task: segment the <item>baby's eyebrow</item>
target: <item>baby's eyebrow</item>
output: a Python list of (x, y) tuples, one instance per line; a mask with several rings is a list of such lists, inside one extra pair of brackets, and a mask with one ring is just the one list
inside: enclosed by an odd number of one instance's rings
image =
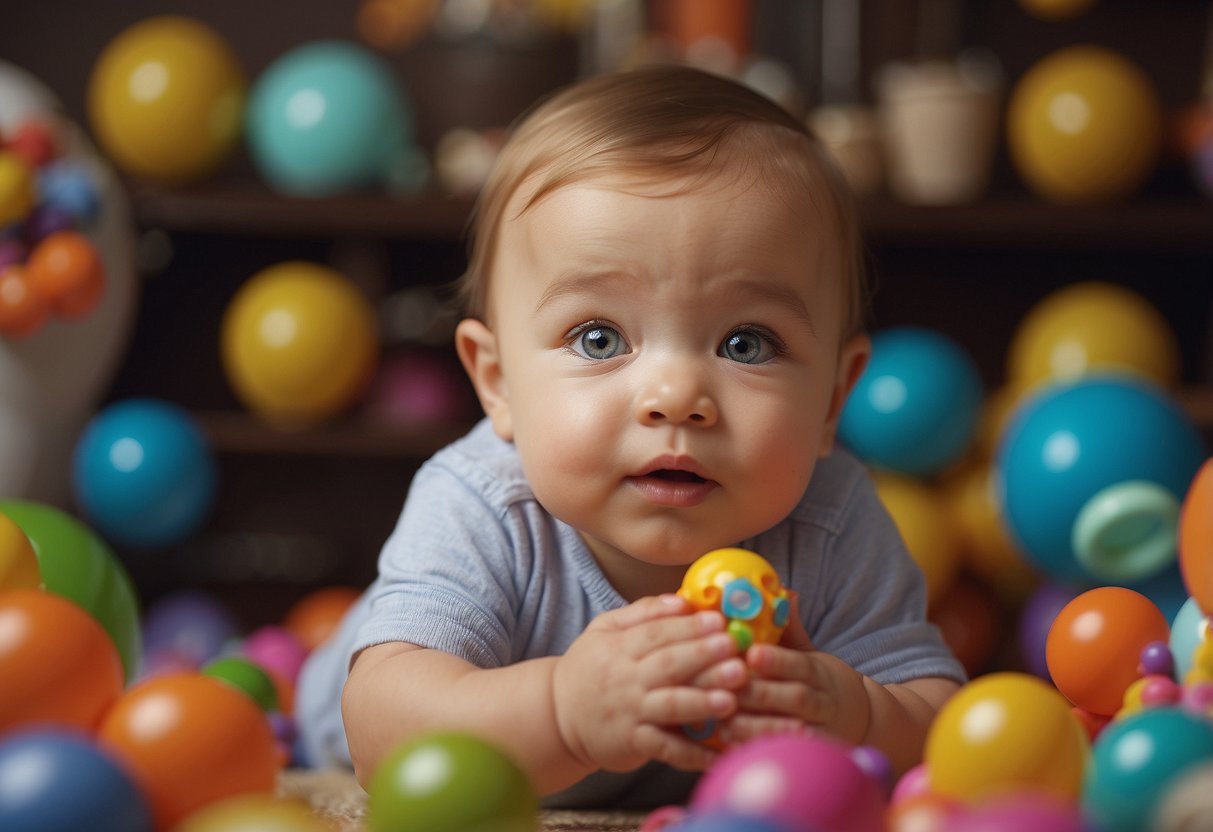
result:
[(611, 293), (626, 294), (630, 287), (622, 284), (634, 284), (640, 281), (636, 275), (616, 270), (572, 271), (556, 278), (545, 290), (540, 297), (535, 307), (535, 313), (560, 298), (568, 296)]
[(733, 298), (738, 305), (755, 297), (783, 308), (804, 322), (810, 332), (816, 335), (813, 319), (802, 297), (789, 287), (778, 283), (755, 278), (731, 278), (722, 288), (726, 297)]

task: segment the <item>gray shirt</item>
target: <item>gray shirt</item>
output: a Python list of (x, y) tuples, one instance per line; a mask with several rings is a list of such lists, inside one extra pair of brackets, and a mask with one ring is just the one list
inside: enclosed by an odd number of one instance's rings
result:
[[(487, 420), (425, 463), (414, 477), (401, 515), (380, 556), (378, 577), (349, 612), (335, 636), (309, 657), (298, 682), (296, 710), (303, 752), (311, 765), (349, 765), (339, 700), (352, 656), (370, 645), (399, 641), (444, 651), (485, 669), (533, 658), (562, 654), (595, 616), (628, 603), (607, 580), (575, 529), (550, 515), (534, 498), (513, 445), (497, 438)], [(831, 653), (883, 685), (934, 675), (964, 682), (963, 670), (944, 645), (936, 628), (925, 620), (925, 585), (860, 461), (838, 449), (818, 463), (806, 493), (788, 517), (769, 530), (733, 544), (763, 554), (787, 586), (799, 592), (803, 624), (818, 649)], [(644, 808), (685, 801), (696, 775), (653, 764), (625, 774), (598, 773), (544, 802), (550, 806), (597, 808)]]

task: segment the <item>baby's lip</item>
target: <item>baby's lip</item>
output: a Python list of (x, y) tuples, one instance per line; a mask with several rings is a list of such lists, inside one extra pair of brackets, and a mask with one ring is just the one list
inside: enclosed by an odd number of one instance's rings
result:
[(639, 477), (648, 477), (658, 475), (682, 474), (705, 481), (712, 479), (701, 464), (691, 456), (666, 454), (655, 458), (632, 476)]

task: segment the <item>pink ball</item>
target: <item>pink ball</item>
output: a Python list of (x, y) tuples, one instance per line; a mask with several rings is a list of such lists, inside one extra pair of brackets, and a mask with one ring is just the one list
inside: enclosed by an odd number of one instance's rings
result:
[(728, 750), (702, 777), (691, 797), (690, 809), (693, 813), (722, 812), (754, 816), (783, 823), (793, 828), (809, 827), (820, 832), (883, 832), (886, 804), (881, 787), (853, 761), (849, 746), (822, 736), (802, 734), (762, 737)]
[(917, 795), (928, 793), (930, 787), (927, 766), (923, 763), (909, 769), (895, 784), (891, 798), (891, 803), (895, 805)]
[(978, 805), (968, 812), (951, 819), (946, 828), (946, 832), (1032, 832), (1085, 832), (1086, 828), (1078, 804), (1064, 801), (1056, 796), (1042, 793), (1022, 791), (1004, 794)]
[(1141, 690), (1141, 700), (1143, 705), (1154, 707), (1175, 704), (1180, 701), (1182, 692), (1178, 685), (1170, 678), (1162, 675), (1152, 675), (1148, 677)]
[(247, 637), (241, 648), (242, 654), (263, 668), (278, 674), (293, 684), (296, 680), (307, 654), (307, 650), (295, 636), (283, 628), (275, 626), (265, 626), (256, 630)]
[(389, 356), (382, 361), (371, 384), (365, 405), (368, 415), (379, 421), (400, 427), (446, 425), (467, 421), (472, 411), (470, 388), (461, 368), (451, 360), (422, 351)]

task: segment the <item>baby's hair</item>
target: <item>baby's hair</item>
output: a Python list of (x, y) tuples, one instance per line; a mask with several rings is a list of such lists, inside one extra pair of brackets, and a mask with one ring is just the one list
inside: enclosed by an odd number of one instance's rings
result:
[(660, 180), (697, 175), (705, 178), (719, 172), (712, 165), (717, 153), (743, 137), (748, 143), (742, 153), (729, 156), (731, 169), (756, 169), (765, 182), (792, 194), (805, 191), (837, 241), (836, 255), (844, 297), (842, 336), (862, 330), (868, 300), (856, 211), (850, 189), (825, 149), (802, 122), (771, 100), (734, 81), (689, 67), (664, 65), (593, 77), (564, 89), (536, 107), (515, 126), (479, 196), (471, 223), (469, 265), (457, 288), (465, 315), (486, 319), (491, 267), (506, 207), (524, 181), (530, 189), (519, 215), (557, 188), (601, 174), (634, 174)]

